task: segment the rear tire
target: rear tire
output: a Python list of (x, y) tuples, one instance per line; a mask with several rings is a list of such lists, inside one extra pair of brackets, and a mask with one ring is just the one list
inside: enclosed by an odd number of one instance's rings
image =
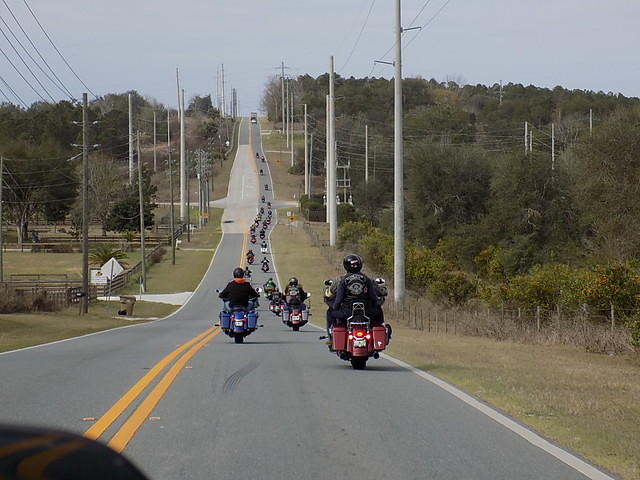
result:
[(234, 338), (235, 343), (238, 344), (242, 344), (244, 340), (244, 337), (241, 335), (236, 335)]
[(299, 330), (299, 325), (293, 325), (292, 328), (294, 332), (300, 331)]
[(351, 362), (353, 369), (358, 370), (363, 370), (366, 368), (367, 358), (365, 357), (351, 357)]

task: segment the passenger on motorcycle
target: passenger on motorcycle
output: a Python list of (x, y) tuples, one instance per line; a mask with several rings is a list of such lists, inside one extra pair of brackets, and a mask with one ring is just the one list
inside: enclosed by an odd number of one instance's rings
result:
[(244, 272), (244, 277), (247, 281), (251, 281), (252, 276), (252, 272), (249, 267), (250, 266), (246, 266)]
[(294, 305), (299, 306), (301, 310), (305, 310), (306, 308), (304, 301), (307, 297), (306, 293), (303, 289), (296, 277), (291, 277), (284, 291), (285, 305), (285, 310), (289, 311), (291, 309), (289, 307)]
[(344, 320), (351, 316), (352, 312), (353, 303), (358, 302), (363, 302), (365, 306), (365, 313), (370, 319), (372, 325), (382, 325), (384, 322), (384, 315), (379, 300), (380, 294), (377, 286), (375, 282), (361, 272), (363, 264), (361, 259), (358, 255), (350, 254), (343, 258), (343, 263), (346, 273), (340, 280), (337, 286), (335, 298), (329, 306), (329, 310), (327, 313), (327, 325), (331, 326)]
[(240, 267), (233, 269), (233, 280), (227, 284), (224, 290), (218, 295), (224, 302), (224, 310), (229, 313), (235, 308), (242, 308), (252, 312), (258, 305), (259, 294), (253, 288), (250, 283), (245, 280), (245, 271)]

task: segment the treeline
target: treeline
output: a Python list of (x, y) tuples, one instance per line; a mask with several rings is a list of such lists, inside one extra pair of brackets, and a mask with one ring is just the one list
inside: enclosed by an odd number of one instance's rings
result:
[[(637, 308), (637, 260), (640, 256), (640, 127), (640, 100), (607, 93), (505, 84), (500, 99), (500, 86), (468, 86), (409, 78), (403, 82), (405, 114), (405, 229), (411, 247), (407, 252), (408, 285), (427, 289), (442, 302), (460, 304), (476, 299), (515, 305), (585, 304), (603, 307), (609, 301), (626, 310)], [(386, 271), (393, 221), (392, 194), (393, 82), (382, 79), (336, 79), (338, 163), (349, 166), (353, 204), (340, 204), (339, 221), (359, 220), (376, 229), (374, 234), (360, 235), (357, 247)], [(312, 119), (318, 175), (324, 164), (324, 109), (327, 75), (315, 79), (305, 75), (295, 80), (293, 89), (299, 103), (307, 103)], [(592, 282), (613, 266), (626, 273), (625, 280), (614, 280), (618, 293), (591, 300), (586, 293), (599, 291)], [(278, 121), (274, 107), (277, 91), (268, 83), (263, 103), (271, 119)], [(303, 212), (323, 216), (321, 195), (304, 201)], [(364, 125), (369, 127), (369, 184), (364, 183)], [(528, 121), (527, 145), (525, 153), (524, 123)]]
[[(81, 151), (78, 147), (82, 142), (82, 106), (65, 101), (54, 104), (39, 102), (26, 109), (7, 103), (0, 104), (0, 153), (4, 158), (3, 186), (4, 222), (15, 224), (19, 242), (28, 238), (29, 223), (36, 218), (49, 222), (71, 219), (74, 233), (79, 233), (81, 226), (80, 184), (81, 176)], [(104, 231), (139, 230), (138, 192), (137, 179), (129, 186), (128, 171), (129, 131), (128, 94), (132, 95), (134, 132), (141, 132), (142, 156), (144, 170), (145, 226), (154, 225), (153, 212), (156, 189), (153, 179), (153, 117), (155, 112), (159, 162), (156, 169), (163, 172), (166, 168), (167, 107), (132, 90), (122, 94), (109, 94), (91, 101), (88, 109), (90, 157), (89, 199), (91, 220), (101, 222)], [(229, 139), (232, 129), (222, 121), (209, 96), (196, 95), (190, 101), (185, 113), (187, 124), (187, 149), (207, 149), (215, 160), (222, 154), (224, 142)], [(175, 110), (171, 116), (172, 139), (177, 143), (180, 128)], [(208, 174), (213, 174), (213, 161)]]

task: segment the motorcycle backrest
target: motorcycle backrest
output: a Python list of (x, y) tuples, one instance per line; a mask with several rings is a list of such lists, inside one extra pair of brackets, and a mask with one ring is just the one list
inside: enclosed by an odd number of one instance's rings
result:
[(241, 309), (237, 308), (239, 309), (234, 309), (233, 312), (234, 319), (238, 319), (239, 320), (244, 318), (246, 314), (244, 309)]
[(364, 314), (365, 312), (365, 306), (363, 302), (354, 302), (352, 305), (352, 315), (360, 314)]

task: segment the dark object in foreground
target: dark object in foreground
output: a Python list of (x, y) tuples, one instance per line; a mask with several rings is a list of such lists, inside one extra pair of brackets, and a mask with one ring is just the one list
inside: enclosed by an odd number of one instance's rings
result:
[(71, 433), (40, 428), (6, 426), (0, 425), (0, 478), (7, 480), (29, 480), (39, 478), (51, 480), (148, 480), (139, 470), (123, 456), (102, 444), (96, 441)]

